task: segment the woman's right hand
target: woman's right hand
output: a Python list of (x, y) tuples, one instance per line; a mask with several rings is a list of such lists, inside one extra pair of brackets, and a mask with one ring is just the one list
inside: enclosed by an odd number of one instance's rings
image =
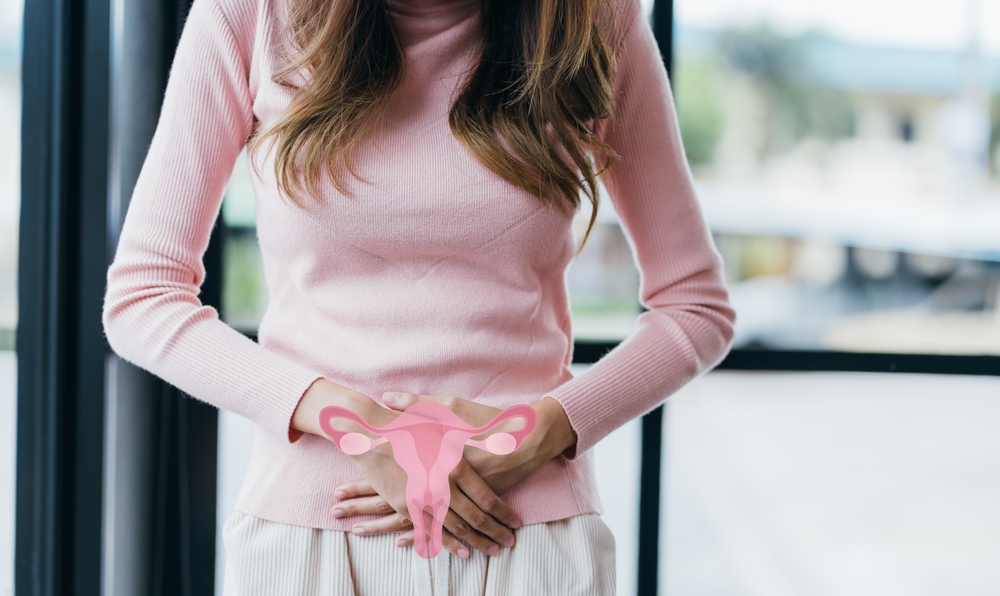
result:
[[(344, 485), (334, 494), (338, 501), (332, 508), (333, 517), (341, 518), (365, 514), (376, 514), (384, 517), (355, 524), (352, 529), (354, 535), (370, 535), (394, 532), (406, 532), (413, 529), (405, 502), (406, 474), (393, 458), (389, 444), (384, 444), (358, 456), (351, 456), (361, 470), (364, 479)], [(459, 465), (468, 468), (451, 475), (451, 504), (443, 522), (442, 547), (460, 558), (468, 558), (470, 552), (463, 542), (487, 555), (497, 555), (501, 545), (508, 547), (514, 545), (514, 536), (509, 527), (498, 520), (505, 519), (517, 528), (517, 515), (502, 502), (465, 461)], [(478, 492), (477, 501), (467, 494)], [(485, 513), (484, 508), (492, 508), (493, 515)], [(399, 546), (407, 546), (405, 540)], [(394, 512), (388, 511), (386, 503)]]
[[(519, 527), (519, 518), (463, 460), (467, 468), (452, 474), (452, 502), (444, 521), (441, 546), (459, 558), (468, 558), (469, 551), (456, 535), (461, 536), (468, 545), (489, 555), (498, 554), (500, 545), (509, 546), (513, 544), (513, 535), (509, 527)], [(407, 473), (393, 459), (390, 445), (385, 443), (359, 455), (349, 455), (361, 471), (364, 481), (346, 485), (344, 495), (335, 495), (339, 502), (330, 510), (335, 517), (346, 517), (365, 514), (377, 514), (385, 517), (354, 525), (353, 531), (357, 536), (391, 532), (404, 532), (413, 528), (405, 501)], [(292, 417), (290, 432), (314, 434), (329, 439), (319, 428), (319, 412), (326, 406), (335, 405), (347, 408), (357, 413), (372, 426), (381, 427), (395, 419), (401, 413), (380, 406), (369, 397), (321, 378), (307, 390)], [(369, 433), (353, 422), (341, 419), (334, 421), (334, 426), (343, 431)], [(391, 516), (387, 506), (396, 512)]]

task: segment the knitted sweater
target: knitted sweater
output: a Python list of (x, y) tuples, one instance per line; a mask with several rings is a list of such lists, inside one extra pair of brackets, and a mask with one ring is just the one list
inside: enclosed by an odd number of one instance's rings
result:
[(480, 15), (478, 0), (390, 0), (391, 16), (405, 52), (404, 80), (381, 119), (356, 148), (352, 160), (360, 179), (346, 177), (348, 196), (324, 180), (319, 200), (302, 209), (278, 195), (271, 152), (256, 153), (258, 175), (253, 174), (258, 235), (270, 299), (255, 342), (227, 325), (197, 297), (206, 273), (201, 261), (233, 166), (257, 119), (263, 129), (277, 121), (293, 93), (271, 80), (281, 63), (283, 17), (281, 0), (194, 0), (174, 58), (157, 127), (128, 208), (114, 261), (108, 272), (103, 321), (108, 342), (121, 357), (153, 373), (196, 398), (244, 416), (253, 423), (253, 448), (236, 509), (269, 520), (310, 527), (348, 530), (354, 520), (331, 517), (333, 487), (361, 476), (353, 462), (324, 437), (289, 432), (290, 419), (300, 398), (315, 379), (325, 378), (379, 399), (384, 390), (456, 396), (500, 408), (553, 396), (563, 407), (579, 439), (574, 452), (554, 458), (501, 495), (530, 524), (601, 510), (592, 474), (591, 447), (616, 428), (660, 404), (673, 392), (720, 361), (730, 346), (734, 317), (721, 273), (721, 263), (698, 207), (683, 150), (665, 69), (638, 0), (619, 0), (619, 17), (612, 38), (619, 55), (613, 119), (599, 121), (595, 130), (622, 158), (602, 177), (641, 271), (640, 301), (645, 308), (632, 335), (576, 379), (569, 371), (573, 344), (565, 272), (575, 250), (570, 213), (547, 207), (482, 166), (452, 135), (446, 114), (472, 62)]

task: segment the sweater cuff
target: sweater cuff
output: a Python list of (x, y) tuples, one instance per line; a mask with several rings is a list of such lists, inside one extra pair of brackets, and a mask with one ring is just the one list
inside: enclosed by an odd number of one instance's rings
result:
[(302, 369), (293, 372), (289, 379), (288, 392), (284, 398), (275, 400), (276, 411), (272, 413), (274, 417), (272, 421), (275, 430), (281, 432), (289, 444), (295, 443), (307, 433), (290, 428), (293, 415), (306, 391), (318, 380), (325, 377), (311, 370), (299, 367)]
[(654, 335), (640, 333), (621, 344), (584, 372), (547, 394), (561, 404), (578, 439), (576, 444), (562, 455), (571, 460), (578, 457), (624, 423), (653, 409), (662, 402), (673, 392), (697, 374), (694, 354), (683, 346), (666, 344)]
[(577, 439), (576, 443), (565, 450), (561, 455), (568, 460), (573, 460), (596, 444), (603, 435), (598, 436), (597, 428), (600, 424), (602, 417), (599, 404), (605, 401), (613, 387), (603, 379), (595, 379), (591, 382), (587, 379), (582, 379), (582, 375), (556, 389), (548, 394), (563, 406), (571, 427), (576, 435)]
[(247, 390), (252, 399), (239, 401), (229, 407), (246, 416), (265, 429), (285, 438), (288, 444), (296, 443), (305, 433), (291, 429), (291, 421), (294, 413), (306, 391), (323, 375), (290, 359), (267, 351), (267, 364), (266, 373), (246, 371), (246, 378), (253, 379)]
[(232, 411), (249, 419), (262, 428), (281, 437), (290, 444), (300, 439), (303, 433), (292, 430), (290, 426), (293, 415), (304, 394), (316, 380), (323, 378), (322, 374), (286, 354), (268, 349), (214, 317), (188, 329), (182, 341), (184, 350), (176, 350), (177, 359), (166, 369), (180, 369), (175, 371), (161, 370), (165, 367), (152, 367), (159, 373), (173, 373), (166, 377), (169, 381), (191, 383), (197, 391), (191, 393), (219, 407)]

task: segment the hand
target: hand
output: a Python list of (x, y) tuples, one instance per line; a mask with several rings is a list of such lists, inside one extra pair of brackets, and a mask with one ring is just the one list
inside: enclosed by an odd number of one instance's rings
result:
[[(463, 559), (470, 555), (463, 542), (489, 556), (498, 554), (501, 546), (512, 547), (516, 539), (510, 529), (520, 527), (522, 522), (515, 512), (501, 500), (463, 459), (450, 474), (451, 502), (443, 523), (442, 546), (450, 552)], [(384, 515), (378, 519), (356, 523), (351, 530), (356, 535), (372, 535), (390, 532), (405, 532), (396, 542), (397, 546), (404, 547), (413, 544), (413, 533), (403, 496), (405, 492), (406, 475), (393, 460), (389, 450), (384, 457), (358, 462), (365, 479), (338, 486), (333, 495), (340, 501), (333, 506), (331, 512), (337, 518), (368, 514)], [(372, 453), (389, 446), (385, 443), (367, 453)], [(399, 501), (384, 498), (384, 495), (398, 495)]]
[[(445, 518), (441, 544), (456, 556), (467, 558), (470, 552), (455, 535), (459, 536), (471, 546), (487, 554), (499, 553), (499, 544), (510, 547), (515, 539), (509, 529), (519, 527), (521, 522), (516, 513), (501, 501), (482, 479), (463, 460), (450, 475), (452, 494), (451, 507)], [(390, 445), (383, 444), (361, 455), (349, 455), (361, 471), (364, 478), (357, 487), (344, 486), (333, 495), (340, 500), (350, 497), (351, 503), (335, 505), (331, 510), (334, 517), (368, 514), (383, 514), (381, 519), (355, 525), (352, 531), (357, 535), (413, 530), (405, 502), (406, 475), (393, 458)], [(328, 439), (319, 427), (319, 412), (328, 405), (337, 405), (355, 411), (373, 426), (383, 426), (396, 418), (400, 412), (380, 407), (369, 397), (321, 378), (307, 390), (292, 417), (290, 435), (295, 441), (303, 433), (315, 434)], [(339, 430), (371, 434), (349, 420), (335, 419), (332, 424)]]
[[(576, 439), (562, 406), (550, 396), (532, 405), (538, 414), (536, 429), (525, 440), (517, 451), (501, 457), (476, 448), (468, 448), (456, 471), (466, 465), (498, 495), (548, 461), (575, 445)], [(445, 405), (468, 423), (481, 426), (490, 422), (501, 410), (459, 398), (426, 396), (404, 393), (385, 393), (382, 400), (392, 408), (402, 411), (418, 401), (436, 401)], [(376, 491), (366, 481), (357, 481), (337, 488), (336, 495), (345, 501), (338, 506), (345, 515), (377, 514), (384, 513), (388, 505), (383, 499), (374, 495)], [(367, 533), (378, 533), (401, 530), (400, 526), (393, 524), (392, 515), (365, 523)], [(519, 428), (520, 421), (512, 420), (502, 423), (488, 433)], [(405, 546), (413, 543), (413, 533), (410, 529), (397, 542), (397, 546)], [(455, 503), (453, 482), (453, 508)]]

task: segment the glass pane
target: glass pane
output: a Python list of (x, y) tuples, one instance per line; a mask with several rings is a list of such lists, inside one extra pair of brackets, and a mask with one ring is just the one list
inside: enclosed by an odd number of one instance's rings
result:
[(661, 536), (661, 593), (675, 596), (722, 594), (782, 596), (916, 596), (936, 594), (1000, 594), (1000, 477), (994, 472), (1000, 468), (1000, 378), (844, 373), (774, 374), (715, 372), (693, 383), (667, 402), (665, 524)]
[[(638, 542), (639, 489), (641, 456), (641, 419), (634, 419), (615, 430), (594, 446), (593, 454), (595, 481), (603, 510), (601, 517), (611, 530), (615, 541), (617, 595), (630, 596), (636, 593)], [(576, 377), (587, 369), (587, 365), (573, 365), (572, 370)]]
[(900, 0), (823, 0), (805, 3), (786, 0), (676, 0), (676, 96), (684, 143), (697, 180), (699, 197), (725, 259), (737, 314), (737, 346), (921, 353), (1000, 354), (1000, 233), (1000, 93), (1000, 0), (926, 0), (917, 4)]
[[(638, 301), (639, 275), (632, 258), (630, 248), (619, 224), (610, 200), (604, 193), (598, 209), (598, 218), (583, 250), (570, 264), (567, 276), (574, 337), (583, 340), (621, 340), (634, 328), (636, 318), (640, 312)], [(574, 222), (574, 231), (577, 238), (582, 238), (590, 218), (591, 210), (585, 200)]]
[(222, 530), (229, 516), (233, 514), (240, 487), (248, 465), (252, 443), (251, 439), (252, 427), (248, 419), (227, 410), (219, 410), (218, 433), (217, 486), (215, 595), (223, 595), (223, 584), (226, 562), (226, 552), (222, 539)]
[(223, 216), (227, 226), (223, 271), (224, 279), (221, 316), (226, 323), (238, 329), (255, 333), (264, 314), (267, 303), (267, 292), (259, 246), (256, 239), (254, 194), (245, 150), (240, 155), (227, 188), (223, 206)]
[(16, 420), (16, 356), (14, 351), (17, 322), (17, 264), (20, 198), (20, 181), (21, 22), (23, 6), (22, 0), (11, 0), (0, 5), (0, 594), (13, 594)]

